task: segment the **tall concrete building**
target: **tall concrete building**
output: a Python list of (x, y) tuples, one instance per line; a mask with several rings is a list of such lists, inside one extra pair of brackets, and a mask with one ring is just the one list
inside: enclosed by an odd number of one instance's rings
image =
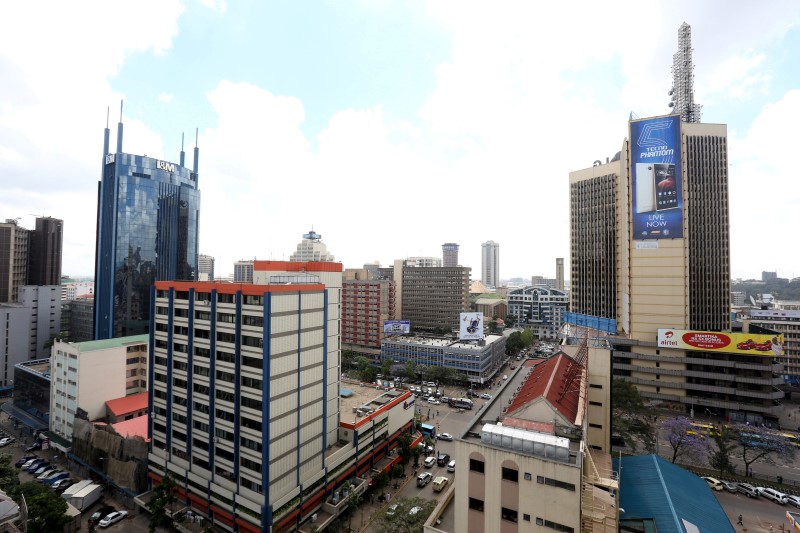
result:
[(395, 319), (395, 281), (388, 279), (380, 279), (367, 269), (346, 269), (343, 274), (342, 297), (342, 325), (341, 336), (343, 348), (368, 356), (376, 357), (380, 354), (381, 342), (384, 336), (384, 321)]
[(18, 301), (19, 288), (25, 285), (61, 285), (62, 244), (63, 236), (63, 221), (49, 217), (37, 217), (35, 229), (31, 230), (21, 227), (16, 219), (7, 219), (4, 223), (0, 223), (0, 302), (13, 302)]
[(178, 164), (142, 155), (123, 153), (123, 125), (120, 120), (117, 131), (116, 150), (111, 152), (109, 127), (105, 128), (101, 179), (98, 185), (97, 238), (95, 272), (95, 340), (147, 333), (151, 309), (150, 290), (156, 280), (195, 280), (197, 276), (200, 193), (198, 189), (198, 172), (199, 150), (195, 145), (192, 169), (185, 166), (185, 154), (182, 149)]
[(37, 217), (35, 229), (31, 232), (28, 267), (28, 285), (57, 285), (61, 284), (63, 226), (63, 221), (50, 217)]
[[(50, 353), (49, 345), (52, 338), (61, 331), (61, 322), (62, 304), (60, 295), (61, 291), (61, 285), (47, 285), (35, 286), (27, 285), (19, 288), (19, 303), (31, 310), (31, 324), (26, 336), (29, 342), (28, 359), (37, 359), (49, 357)], [(17, 332), (22, 335), (22, 330)]]
[(200, 254), (198, 259), (198, 263), (199, 281), (214, 281), (215, 278), (214, 273), (215, 261), (213, 256), (206, 255)]
[(499, 284), (499, 244), (493, 241), (488, 241), (482, 244), (482, 265), (481, 270), (482, 280), (485, 285), (492, 288), (496, 288)]
[(327, 247), (322, 241), (322, 236), (312, 230), (308, 233), (303, 235), (303, 240), (299, 243), (295, 252), (291, 254), (290, 261), (318, 261), (331, 262), (335, 260), (333, 255), (327, 251)]
[(412, 329), (416, 331), (458, 330), (460, 313), (469, 311), (470, 267), (426, 267), (402, 266), (400, 288), (402, 309), (399, 317), (405, 320), (410, 320)]
[(234, 277), (233, 279), (234, 283), (253, 283), (253, 268), (254, 260), (241, 260), (234, 263)]
[(570, 173), (571, 245), (571, 311), (615, 319), (618, 337), (613, 355), (615, 376), (633, 382), (645, 398), (685, 407), (688, 412), (700, 409), (727, 413), (731, 419), (756, 422), (770, 419), (777, 399), (783, 395), (773, 387), (781, 381), (769, 356), (738, 351), (716, 352), (712, 358), (702, 349), (676, 349), (663, 336), (686, 332), (730, 332), (730, 276), (727, 130), (725, 125), (681, 121), (679, 114), (630, 121), (630, 133), (619, 154), (609, 162)]
[(556, 286), (555, 288), (559, 290), (564, 291), (565, 287), (564, 279), (564, 258), (556, 258)]
[(459, 245), (455, 243), (446, 243), (442, 245), (443, 261), (441, 266), (448, 267), (455, 267), (459, 265), (458, 255), (459, 249)]

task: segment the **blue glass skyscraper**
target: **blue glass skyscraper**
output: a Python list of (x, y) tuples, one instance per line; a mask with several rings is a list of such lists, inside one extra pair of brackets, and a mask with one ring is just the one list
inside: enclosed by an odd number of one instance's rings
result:
[(181, 151), (179, 164), (144, 156), (122, 153), (123, 123), (119, 121), (116, 152), (109, 152), (109, 128), (105, 128), (102, 173), (98, 186), (98, 203), (96, 243), (94, 338), (99, 340), (148, 332), (151, 310), (150, 289), (155, 281), (196, 280), (198, 268), (198, 232), (200, 201), (198, 186), (198, 168), (199, 150), (195, 145), (192, 169), (184, 167), (185, 153)]

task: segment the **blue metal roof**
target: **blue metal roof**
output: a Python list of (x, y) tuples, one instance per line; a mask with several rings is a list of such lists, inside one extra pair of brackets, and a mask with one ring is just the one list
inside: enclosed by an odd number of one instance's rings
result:
[(688, 533), (684, 521), (695, 525), (701, 533), (735, 533), (734, 529), (721, 506), (704, 480), (700, 477), (655, 455), (645, 455), (614, 459), (615, 470), (620, 471), (619, 465), (621, 461), (619, 498), (620, 520), (639, 518), (654, 518), (659, 533)]

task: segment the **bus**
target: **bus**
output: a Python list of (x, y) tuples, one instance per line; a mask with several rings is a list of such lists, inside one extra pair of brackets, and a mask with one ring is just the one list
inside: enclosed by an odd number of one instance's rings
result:
[(430, 437), (431, 439), (435, 439), (436, 435), (436, 428), (432, 425), (424, 424), (420, 424), (420, 428), (421, 432), (424, 436)]
[(466, 398), (454, 398), (450, 400), (450, 405), (455, 408), (472, 410), (473, 406), (473, 400)]
[(692, 435), (698, 436), (704, 438), (710, 436), (712, 437), (717, 435), (718, 431), (714, 425), (706, 423), (696, 422), (691, 422), (691, 429), (687, 430), (687, 434)]

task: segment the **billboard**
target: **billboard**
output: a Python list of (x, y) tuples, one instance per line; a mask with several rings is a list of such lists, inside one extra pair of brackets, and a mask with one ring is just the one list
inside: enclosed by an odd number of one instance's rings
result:
[(771, 335), (744, 333), (730, 333), (669, 329), (658, 328), (657, 343), (659, 347), (716, 352), (734, 353), (752, 355), (775, 356), (783, 355), (784, 341), (784, 334)]
[(631, 158), (632, 238), (636, 240), (678, 238), (683, 237), (683, 219), (680, 115), (667, 116), (630, 122)]
[(484, 338), (483, 314), (479, 312), (471, 312), (467, 313), (460, 313), (459, 340), (476, 340)]
[(401, 335), (410, 333), (410, 320), (384, 320), (384, 335)]

